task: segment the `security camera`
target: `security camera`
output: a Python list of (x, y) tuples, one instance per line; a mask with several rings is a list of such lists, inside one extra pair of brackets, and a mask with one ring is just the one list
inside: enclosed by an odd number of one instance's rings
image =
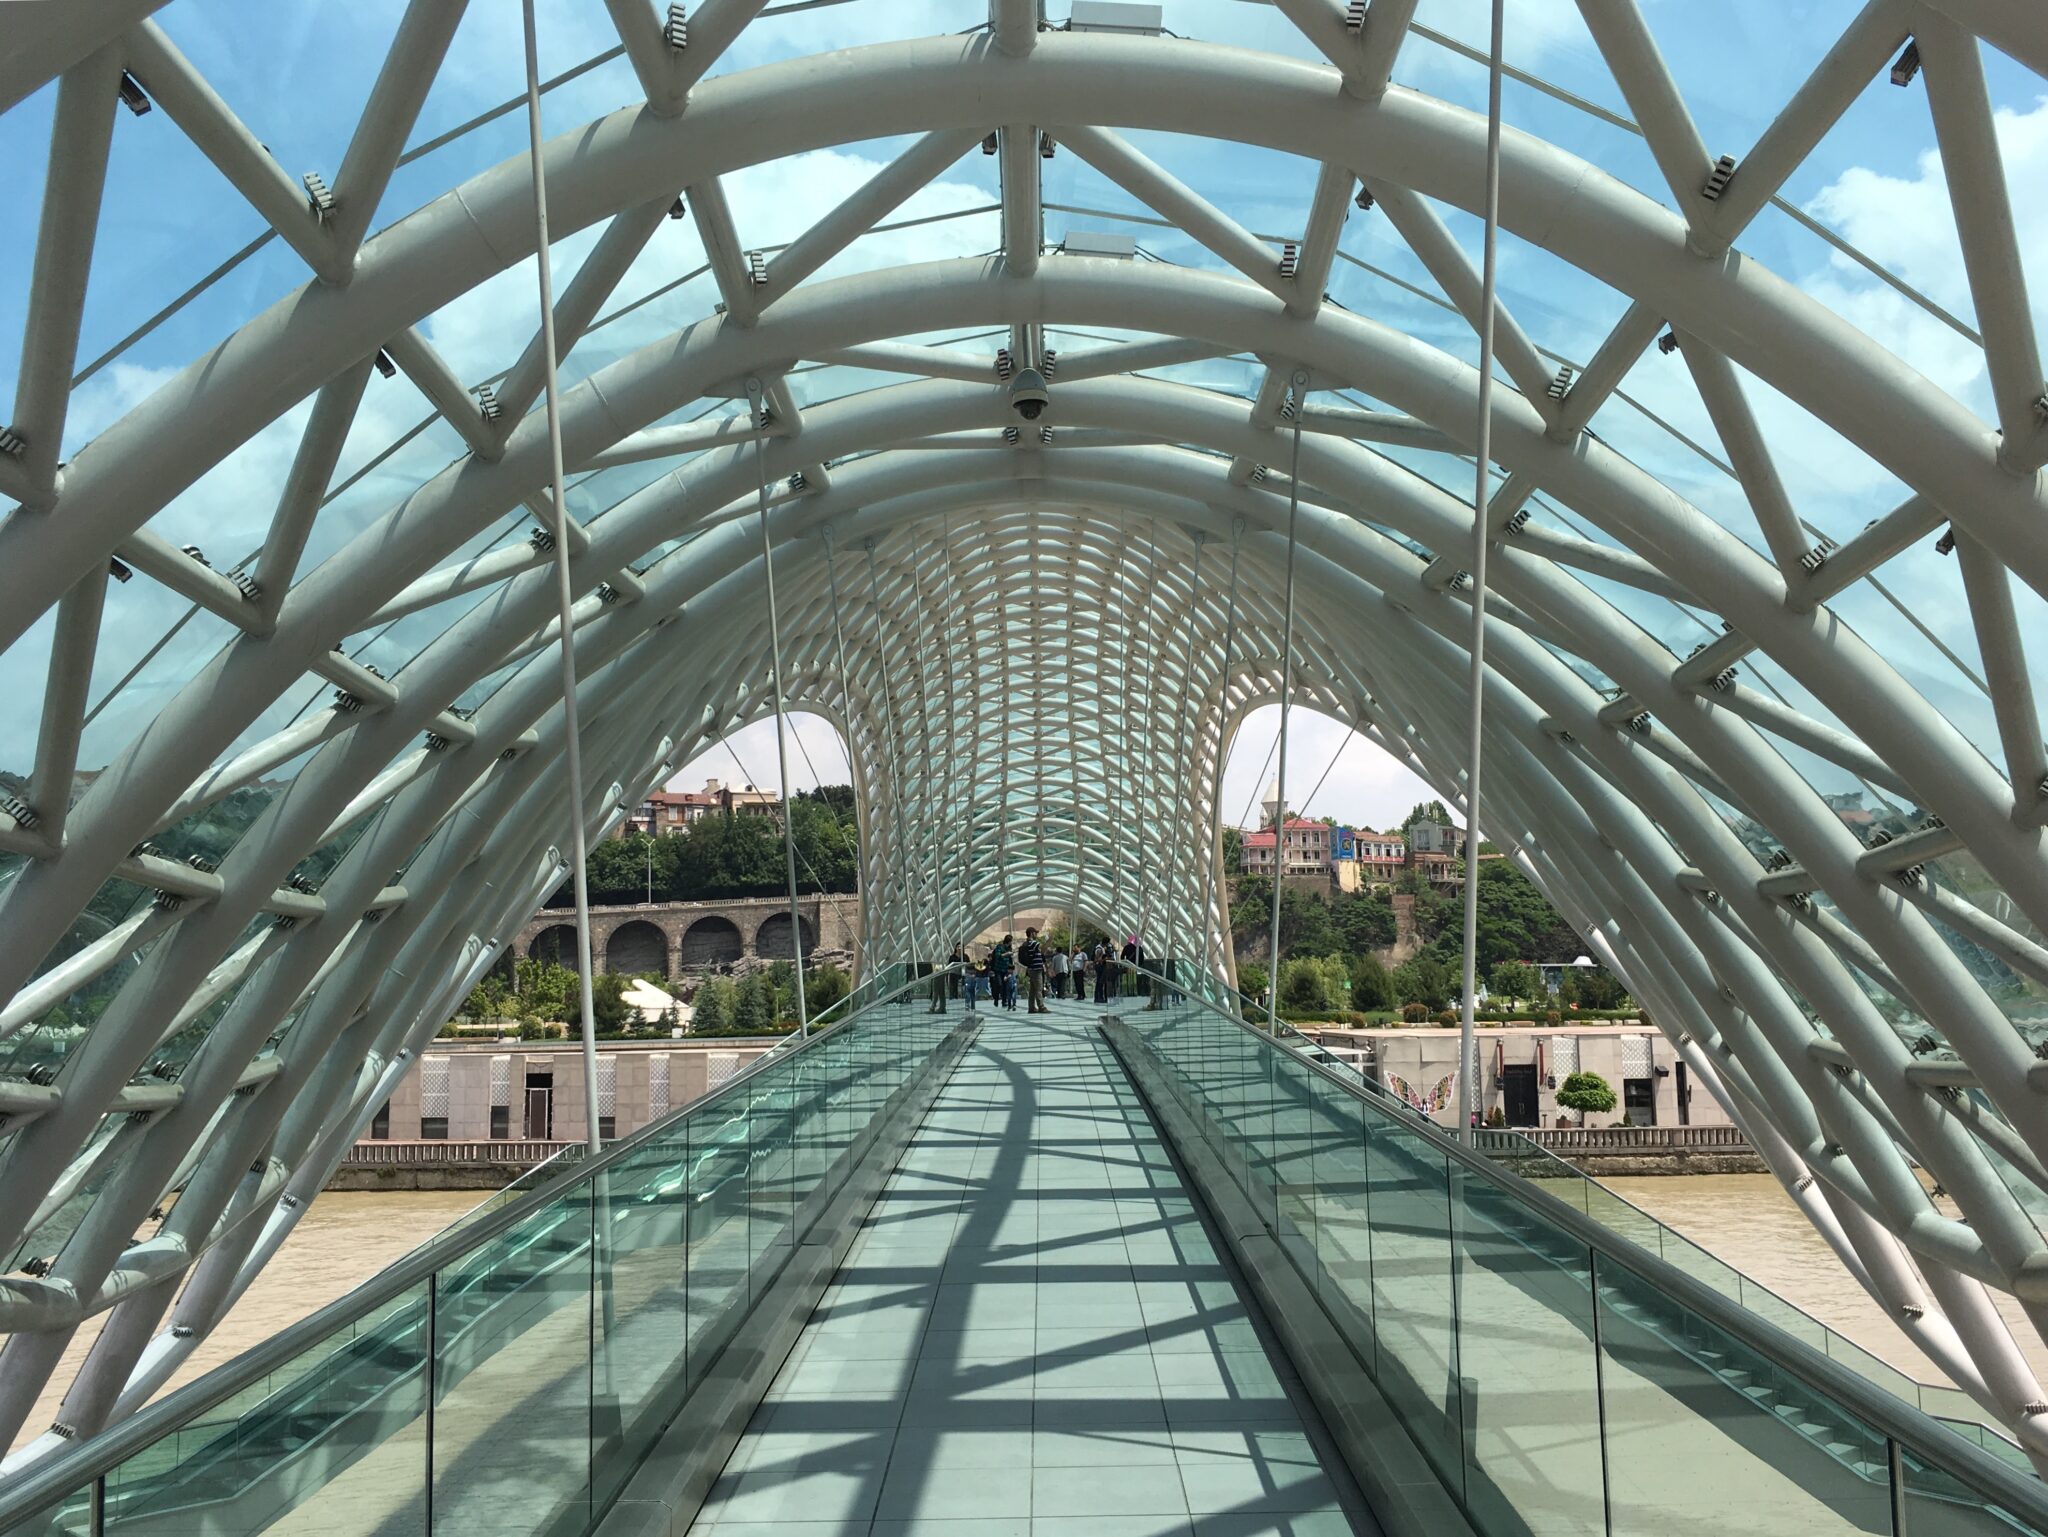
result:
[(1019, 373), (1010, 384), (1009, 393), (1010, 403), (1025, 421), (1037, 421), (1049, 403), (1049, 390), (1045, 379), (1037, 370), (1028, 368)]

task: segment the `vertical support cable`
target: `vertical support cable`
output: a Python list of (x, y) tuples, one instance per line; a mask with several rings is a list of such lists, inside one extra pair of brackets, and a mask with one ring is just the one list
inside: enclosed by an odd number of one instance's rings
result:
[(561, 678), (571, 831), (573, 884), (579, 969), (579, 1000), (588, 1149), (594, 1155), (601, 1145), (593, 1005), (592, 955), (587, 879), (587, 846), (572, 614), (573, 592), (569, 563), (564, 463), (542, 134), (534, 0), (523, 0), (523, 19), (530, 157), (534, 199), (540, 316), (545, 379), (545, 406), (550, 450), (552, 535), (561, 636)]
[(1277, 749), (1276, 805), (1274, 816), (1275, 842), (1269, 942), (1270, 971), (1268, 993), (1269, 1031), (1277, 1036), (1277, 1002), (1280, 979), (1280, 935), (1282, 899), (1284, 887), (1284, 827), (1287, 816), (1286, 793), (1287, 747), (1286, 735), (1291, 709), (1293, 631), (1294, 627), (1301, 419), (1305, 406), (1309, 376), (1306, 370), (1294, 370), (1289, 385), (1294, 404), (1284, 588), (1284, 615), (1279, 735)]
[[(793, 819), (794, 797), (790, 781), (783, 665), (769, 523), (769, 497), (764, 465), (764, 433), (756, 432), (754, 439), (759, 516), (771, 645), (771, 661), (779, 771), (783, 802), (783, 825), (794, 975), (794, 989), (800, 1040), (809, 1034), (804, 986), (804, 964)], [(749, 376), (746, 385), (755, 421), (760, 422), (764, 406), (762, 380)]]
[(1484, 204), (1484, 224), (1473, 536), (1467, 780), (1465, 790), (1466, 808), (1461, 1019), (1456, 1101), (1458, 1136), (1469, 1145), (1473, 1142), (1476, 964), (1479, 870), (1478, 851), (1483, 719), (1484, 651), (1489, 533), (1487, 509), (1490, 472), (1491, 407), (1494, 364), (1502, 95), (1504, 0), (1492, 0), (1489, 64), (1489, 99)]

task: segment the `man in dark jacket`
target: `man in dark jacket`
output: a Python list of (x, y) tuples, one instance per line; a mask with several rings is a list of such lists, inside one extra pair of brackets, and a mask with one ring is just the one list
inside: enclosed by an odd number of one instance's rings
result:
[(1027, 927), (1025, 943), (1019, 948), (1017, 959), (1024, 973), (1027, 989), (1028, 1013), (1050, 1013), (1046, 1003), (1046, 958), (1036, 927)]

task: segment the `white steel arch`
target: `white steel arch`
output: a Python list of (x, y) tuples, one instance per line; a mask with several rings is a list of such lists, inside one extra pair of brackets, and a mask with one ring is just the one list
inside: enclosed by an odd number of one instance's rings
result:
[[(529, 165), (515, 156), (369, 232), (464, 8), (416, 0), (398, 27), (330, 192), (295, 185), (176, 47), (182, 8), (130, 4), (24, 33), (0, 69), (0, 101), (46, 104), (54, 127), (0, 492), (0, 637), (47, 681), (0, 818), (0, 1241), (0, 1427), (18, 1432), (81, 1325), (104, 1324), (38, 1452), (136, 1408), (240, 1295), (405, 1065), (561, 873), (569, 818), (598, 829), (723, 733), (770, 710), (754, 466), (766, 465), (789, 701), (839, 724), (855, 766), (870, 954), (928, 958), (991, 914), (1041, 898), (1144, 930), (1155, 951), (1226, 964), (1211, 826), (1229, 732), (1280, 681), (1284, 380), (1306, 368), (1294, 697), (1352, 724), (1458, 799), (1470, 503), (1448, 491), (1475, 436), (1478, 378), (1459, 350), (1329, 298), (1351, 211), (1375, 208), (1463, 325), (1479, 303), (1452, 221), (1479, 201), (1484, 120), (1399, 80), (1412, 8), (1384, 0), (1354, 32), (1330, 0), (1285, 0), (1310, 60), (1191, 40), (1044, 30), (1032, 3), (992, 0), (987, 29), (709, 72), (762, 23), (758, 0), (706, 4), (678, 51), (639, 0), (609, 6), (642, 94), (549, 144), (550, 219), (559, 239), (598, 230), (554, 317), (571, 351), (639, 297), (618, 286), (673, 210), (692, 219), (715, 300), (576, 371), (561, 426), (581, 487), (570, 532), (587, 804), (567, 806), (548, 550), (523, 532), (548, 470), (535, 345), (512, 334), (495, 378), (466, 381), (424, 332), (434, 314), (532, 254)], [(1985, 70), (2048, 59), (2041, 23), (1963, 0), (1865, 5), (1729, 174), (1717, 168), (1633, 0), (1581, 0), (1583, 20), (1648, 148), (1658, 184), (1641, 188), (1530, 132), (1503, 146), (1502, 229), (1625, 302), (1604, 343), (1566, 367), (1503, 307), (1494, 409), (1487, 822), (1651, 1009), (1849, 1267), (1934, 1361), (2041, 1454), (2040, 1392), (1993, 1300), (2048, 1333), (2048, 1067), (2048, 783), (2028, 621), (2048, 587), (2048, 402)], [(1743, 248), (1752, 222), (1910, 37), (1922, 62), (1988, 379), (1975, 410)], [(250, 315), (88, 442), (67, 439), (85, 293), (124, 70), (313, 276)], [(1993, 734), (1968, 731), (1841, 611), (1937, 534), (1954, 554)], [(1674, 477), (1588, 428), (1667, 325), (1747, 520), (1733, 528)], [(1790, 398), (1906, 486), (1905, 499), (1838, 544), (1801, 519), (1741, 372)], [(187, 602), (219, 638), (101, 753), (82, 755), (96, 669), (150, 644), (108, 617), (109, 562)], [(253, 558), (219, 571), (163, 533), (177, 498), (303, 402), (311, 405)], [(1000, 252), (925, 262), (855, 261), (863, 235), (987, 138), (1000, 174)], [(1193, 135), (1308, 159), (1317, 169), (1295, 239), (1278, 245), (1147, 153), (1155, 134)], [(1194, 244), (1206, 266), (1114, 261), (1046, 249), (1046, 153), (1070, 156)], [(908, 136), (891, 163), (771, 255), (746, 246), (727, 183), (820, 149)], [(385, 364), (416, 384), (456, 454), (342, 515), (327, 506), (344, 444)], [(1004, 379), (1029, 362), (1053, 378), (1043, 423), (1018, 421)], [(1175, 372), (1216, 359), (1247, 361), (1241, 391)], [(1847, 780), (1878, 806), (1857, 826), (1827, 797)], [(389, 678), (364, 662), (388, 634), (407, 637)]]

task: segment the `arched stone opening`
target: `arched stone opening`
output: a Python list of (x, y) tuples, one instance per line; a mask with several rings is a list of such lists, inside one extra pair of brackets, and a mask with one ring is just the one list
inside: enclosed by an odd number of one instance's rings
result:
[[(793, 959), (793, 948), (791, 944), (791, 921), (788, 913), (774, 913), (761, 923), (755, 937), (755, 953), (765, 959)], [(816, 948), (816, 926), (807, 918), (802, 921), (802, 942), (804, 951), (807, 955)]]
[(572, 925), (557, 924), (543, 930), (535, 936), (528, 949), (529, 958), (553, 963), (574, 970), (578, 970), (576, 932)]
[(665, 978), (668, 974), (668, 938), (656, 924), (643, 920), (633, 920), (620, 925), (612, 934), (605, 947), (605, 971), (626, 974), (650, 973)]
[(696, 921), (684, 932), (679, 949), (678, 968), (706, 967), (731, 964), (744, 957), (745, 947), (740, 930), (733, 922), (723, 917), (707, 916)]

